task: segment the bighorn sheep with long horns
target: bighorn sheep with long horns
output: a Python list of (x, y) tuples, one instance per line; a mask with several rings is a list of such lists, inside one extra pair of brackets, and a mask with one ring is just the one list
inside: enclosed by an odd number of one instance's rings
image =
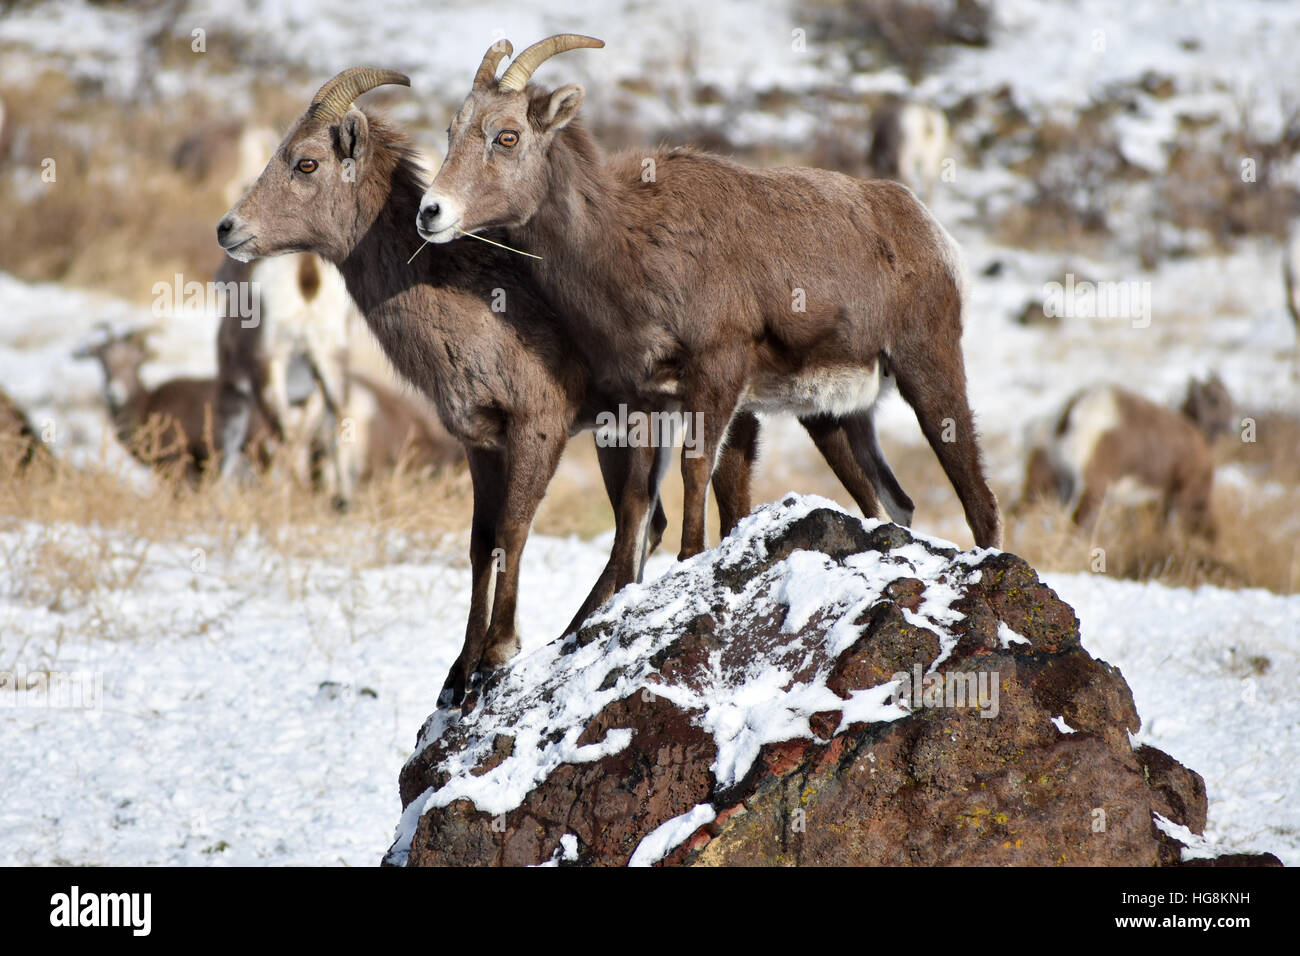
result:
[(1171, 410), (1119, 386), (1101, 385), (1085, 389), (1072, 396), (1030, 449), (1022, 501), (1058, 500), (1070, 510), (1073, 522), (1091, 529), (1108, 494), (1120, 494), (1121, 498), (1154, 497), (1161, 502), (1165, 521), (1177, 513), (1186, 529), (1213, 539), (1214, 531), (1210, 503), (1215, 468), (1210, 442), (1235, 428), (1235, 406), (1224, 384), (1214, 375), (1205, 381), (1191, 380), (1180, 411)]
[(967, 273), (957, 244), (905, 187), (812, 169), (755, 170), (685, 148), (605, 157), (576, 119), (583, 99), (582, 87), (570, 84), (552, 92), (526, 86), (535, 68), (559, 52), (604, 44), (589, 37), (561, 34), (527, 48), (497, 81), (486, 60), (450, 127), (448, 155), (421, 204), (417, 228), (427, 241), (443, 243), (486, 228), (505, 227), (510, 243), (541, 257), (532, 270), (605, 387), (652, 407), (667, 404), (688, 409), (702, 426), (699, 457), (682, 456), (685, 502), (682, 556), (704, 550), (705, 496), (717, 454), (736, 414), (762, 409), (792, 411), (825, 443), (842, 450), (873, 478), (860, 503), (867, 515), (882, 514), (874, 489), (883, 489), (871, 413), (883, 386), (894, 379), (958, 494), (977, 545), (992, 548), (1001, 542), (1001, 520), (996, 500), (986, 481), (966, 391), (961, 337)]
[[(352, 105), (363, 94), (383, 84), (410, 85), (406, 76), (393, 71), (357, 67), (341, 73), (322, 86), (269, 161), (265, 172), (217, 226), (218, 241), (230, 256), (243, 261), (290, 252), (314, 252), (337, 266), (367, 323), (397, 372), (431, 398), (445, 427), (466, 446), (474, 497), (470, 552), (473, 582), (465, 642), (444, 686), (444, 700), (461, 700), (476, 670), (499, 667), (519, 650), (515, 619), (521, 556), (531, 523), (569, 436), (594, 424), (598, 412), (611, 406), (594, 385), (580, 354), (562, 337), (555, 313), (511, 254), (480, 242), (416, 254), (411, 229), (426, 184), (405, 135), (376, 114)], [(609, 561), (576, 621), (626, 583), (639, 578), (648, 540), (653, 546), (665, 523), (661, 509), (648, 519), (656, 460), (668, 457), (661, 449), (598, 448), (607, 490), (616, 507), (616, 542)]]

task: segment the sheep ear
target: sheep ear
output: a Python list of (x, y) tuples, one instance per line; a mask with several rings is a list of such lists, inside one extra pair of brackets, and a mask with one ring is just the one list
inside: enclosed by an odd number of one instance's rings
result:
[(368, 121), (364, 113), (356, 109), (350, 109), (340, 121), (338, 128), (339, 145), (345, 158), (360, 160), (363, 154), (368, 134)]
[(542, 117), (544, 128), (550, 131), (555, 131), (563, 127), (573, 120), (582, 104), (584, 96), (584, 89), (578, 84), (569, 84), (558, 89), (552, 93)]

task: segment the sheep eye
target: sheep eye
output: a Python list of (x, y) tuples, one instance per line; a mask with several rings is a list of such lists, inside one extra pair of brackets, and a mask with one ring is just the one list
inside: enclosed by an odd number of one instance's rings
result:
[(311, 159), (301, 159), (296, 165), (296, 169), (301, 172), (307, 174), (313, 173), (318, 167), (318, 161)]
[(494, 142), (499, 145), (506, 148), (513, 148), (519, 142), (519, 136), (517, 132), (512, 130), (504, 130), (496, 136)]

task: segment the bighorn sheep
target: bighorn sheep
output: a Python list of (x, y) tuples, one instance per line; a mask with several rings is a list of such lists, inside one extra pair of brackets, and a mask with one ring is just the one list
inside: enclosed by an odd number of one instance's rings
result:
[(918, 102), (891, 98), (875, 111), (872, 120), (868, 163), (876, 176), (901, 181), (929, 203), (933, 196), (934, 183), (939, 179), (948, 144), (949, 130), (947, 119), (942, 111)]
[[(116, 333), (106, 324), (99, 325), (93, 338), (74, 351), (74, 358), (99, 360), (104, 376), (104, 396), (118, 440), (137, 460), (169, 477), (182, 477), (195, 485), (224, 446), (214, 424), (218, 384), (211, 378), (175, 378), (151, 389), (144, 387), (139, 371), (142, 364), (154, 355), (147, 346), (148, 329)], [(246, 435), (251, 447), (265, 435), (257, 418)]]
[[(353, 106), (354, 99), (382, 84), (410, 85), (407, 77), (394, 71), (359, 68), (344, 71), (323, 85), (268, 162), (265, 172), (217, 226), (218, 241), (230, 256), (243, 261), (290, 252), (314, 252), (337, 266), (372, 332), (397, 371), (431, 398), (445, 427), (466, 447), (474, 498), (470, 552), (473, 583), (465, 643), (445, 683), (443, 700), (461, 700), (475, 670), (499, 667), (519, 650), (515, 621), (521, 555), (532, 520), (570, 434), (593, 425), (597, 412), (611, 406), (593, 384), (579, 353), (562, 337), (554, 312), (511, 254), (478, 242), (416, 255), (411, 228), (425, 184), (405, 135), (376, 114)], [(616, 540), (610, 560), (575, 622), (640, 573), (649, 538), (652, 547), (665, 524), (661, 509), (645, 521), (663, 450), (598, 448), (607, 490), (616, 507)]]
[(702, 427), (699, 457), (682, 456), (685, 499), (682, 557), (704, 550), (705, 495), (717, 456), (735, 415), (761, 409), (795, 412), (821, 446), (853, 461), (871, 480), (850, 489), (868, 516), (883, 515), (875, 492), (881, 490), (889, 513), (902, 509), (874, 438), (871, 410), (883, 387), (895, 380), (962, 501), (976, 544), (992, 548), (1002, 541), (998, 504), (985, 479), (966, 391), (961, 339), (966, 274), (959, 247), (907, 189), (889, 181), (863, 181), (816, 169), (751, 170), (725, 159), (684, 149), (604, 156), (576, 119), (584, 94), (575, 84), (550, 92), (525, 86), (539, 64), (563, 50), (604, 45), (588, 37), (561, 35), (531, 46), (496, 80), (502, 43), (489, 50), (468, 97), (450, 125), (448, 155), (421, 205), (417, 229), (427, 241), (443, 243), (486, 228), (505, 227), (510, 243), (542, 258), (531, 266), (605, 388), (652, 407), (684, 407)]
[(0, 388), (0, 477), (14, 470), (23, 469), (30, 465), (37, 457), (48, 454), (45, 446), (20, 407), (4, 390)]
[[(306, 480), (312, 451), (321, 452), (330, 464), (327, 474), (332, 483), (337, 507), (346, 507), (352, 498), (356, 474), (355, 445), (340, 443), (337, 428), (347, 401), (348, 326), (355, 307), (336, 268), (314, 255), (301, 253), (246, 263), (229, 260), (220, 267), (216, 278), (223, 310), (217, 340), (217, 361), (220, 396), (216, 423), (224, 447), (242, 447), (254, 407), (270, 422), (277, 437), (299, 454), (296, 471)], [(223, 475), (230, 476), (240, 463), (235, 455), (223, 460)]]
[(399, 468), (414, 470), (436, 470), (464, 460), (464, 449), (446, 430), (435, 414), (420, 406), (417, 401), (367, 375), (349, 373), (348, 405), (342, 421), (356, 432), (349, 439), (359, 449), (357, 478), (362, 483)]
[(1115, 385), (1094, 386), (1074, 394), (1030, 452), (1022, 501), (1057, 500), (1069, 507), (1073, 522), (1091, 529), (1108, 492), (1117, 494), (1136, 485), (1143, 497), (1155, 496), (1162, 502), (1165, 520), (1176, 511), (1189, 531), (1213, 538), (1214, 530), (1209, 504), (1215, 470), (1210, 442), (1235, 428), (1234, 405), (1227, 391), (1216, 375), (1203, 382), (1191, 380), (1180, 414)]

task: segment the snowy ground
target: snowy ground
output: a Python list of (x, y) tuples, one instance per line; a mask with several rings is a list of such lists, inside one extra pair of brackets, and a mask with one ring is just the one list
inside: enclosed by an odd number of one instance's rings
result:
[[(391, 841), (400, 809), (395, 781), (459, 645), (467, 605), (468, 571), (444, 559), (363, 571), (321, 562), (284, 564), (279, 555), (250, 539), (230, 554), (210, 553), (204, 572), (193, 572), (189, 547), (155, 548), (131, 588), (93, 592), (81, 605), (62, 610), (34, 607), (12, 594), (12, 581), (0, 590), (0, 636), (22, 632), (24, 641), (0, 640), (0, 668), (94, 673), (103, 683), (96, 710), (57, 709), (0, 700), (0, 864), (374, 865)], [(1192, 592), (1086, 576), (1048, 576), (1048, 581), (1079, 611), (1086, 648), (1123, 669), (1145, 724), (1138, 739), (1165, 750), (1204, 776), (1210, 797), (1209, 836), (1223, 848), (1267, 850), (1300, 865), (1300, 730), (1298, 723), (1300, 597), (1204, 589)], [(526, 553), (520, 616), (526, 653), (558, 635), (605, 558), (604, 544), (537, 537)], [(31, 542), (0, 534), (0, 553), (15, 554)], [(85, 530), (28, 528), (24, 535), (85, 535)], [(1248, 660), (1253, 657), (1269, 660), (1261, 675)], [(670, 564), (660, 557), (650, 571), (661, 574)]]

